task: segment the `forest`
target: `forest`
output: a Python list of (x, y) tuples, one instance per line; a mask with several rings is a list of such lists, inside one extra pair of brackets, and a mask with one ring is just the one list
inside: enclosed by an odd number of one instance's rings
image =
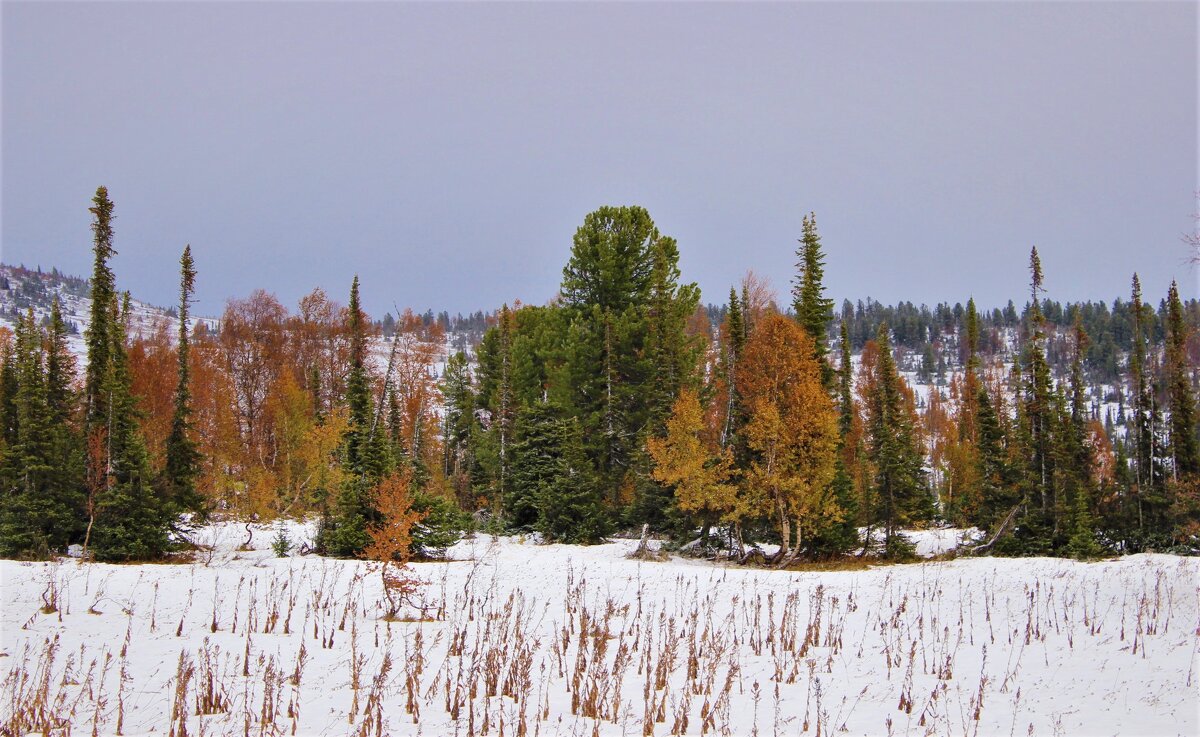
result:
[(110, 260), (117, 254), (113, 203), (101, 186), (91, 204), (94, 259), (83, 363), (66, 346), (78, 327), (64, 319), (57, 300), (44, 321), (27, 308), (0, 337), (0, 556), (43, 560), (73, 547), (100, 561), (151, 561), (187, 553), (190, 529), (209, 520), (317, 519), (313, 553), (392, 560), (436, 556), (471, 530), (539, 535), (546, 541), (586, 544), (645, 530), (692, 554), (774, 566), (847, 556), (906, 561), (914, 551), (901, 531), (943, 525), (980, 530), (972, 554), (1090, 558), (1148, 551), (1192, 554), (1200, 550), (1200, 471), (1196, 411), (1199, 305), (1168, 284), (1162, 298), (1146, 297), (1135, 273), (1127, 300), (1063, 304), (1049, 299), (1037, 249), (1031, 249), (1025, 307), (883, 305), (869, 300), (836, 308), (824, 289), (824, 252), (814, 213), (803, 218), (789, 300), (783, 306), (764, 280), (749, 273), (722, 304), (702, 303), (698, 286), (681, 281), (679, 245), (640, 207), (603, 207), (587, 215), (573, 236), (557, 297), (543, 305), (514, 304), (464, 317), (406, 311), (374, 321), (361, 308), (358, 279), (348, 286), (346, 304), (316, 288), (291, 311), (265, 289), (229, 301), (218, 322), (193, 320), (190, 309), (198, 272), (189, 246), (180, 257), (178, 319), (147, 330), (131, 328), (129, 295), (119, 290)]

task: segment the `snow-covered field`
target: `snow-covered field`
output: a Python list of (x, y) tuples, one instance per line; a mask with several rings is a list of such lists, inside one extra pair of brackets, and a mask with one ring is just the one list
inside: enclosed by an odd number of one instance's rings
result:
[[(662, 563), (627, 560), (632, 540), (591, 547), (537, 545), (515, 538), (476, 537), (454, 548), (451, 562), (414, 564), (429, 610), (389, 622), (382, 617), (380, 575), (364, 563), (299, 556), (279, 560), (270, 551), (271, 527), (253, 528), (249, 546), (243, 525), (221, 525), (200, 532), (215, 549), (189, 564), (124, 566), (0, 561), (3, 601), (0, 671), (0, 735), (43, 730), (11, 723), (20, 715), (62, 720), (59, 734), (254, 735), (665, 735), (669, 734), (788, 735), (1193, 735), (1198, 733), (1198, 560), (1150, 554), (1091, 564), (1049, 559), (965, 559), (839, 572), (785, 572), (722, 566), (675, 558)], [(944, 535), (928, 542), (930, 552), (945, 548)]]

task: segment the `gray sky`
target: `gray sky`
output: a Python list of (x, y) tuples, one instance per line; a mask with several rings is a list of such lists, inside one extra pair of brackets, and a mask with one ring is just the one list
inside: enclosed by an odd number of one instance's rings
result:
[(983, 307), (1024, 300), (1028, 248), (1039, 246), (1051, 299), (1108, 299), (1127, 294), (1131, 271), (1140, 271), (1147, 296), (1156, 303), (1173, 277), (1194, 297), (1197, 280), (1180, 239), (1197, 207), (1197, 5), (1193, 3), (945, 3), (716, 5), (544, 5), (335, 3), (57, 4), (4, 2), (2, 6), (2, 259), (90, 272), (89, 198), (104, 183), (116, 204), (117, 283), (144, 300), (166, 305), (176, 301), (178, 254), (189, 241), (197, 260), (199, 312), (217, 314), (226, 299), (263, 286), (289, 305), (318, 284), (343, 302), (353, 273), (361, 273), (366, 308), (379, 316), (393, 304), (467, 312), (515, 299), (539, 304), (555, 293), (576, 227), (586, 213), (603, 204), (643, 204), (664, 232), (679, 239), (683, 277), (701, 283), (704, 301), (723, 302), (730, 285), (751, 267), (787, 294), (802, 213), (815, 210), (826, 251), (829, 296), (932, 303), (975, 297)]

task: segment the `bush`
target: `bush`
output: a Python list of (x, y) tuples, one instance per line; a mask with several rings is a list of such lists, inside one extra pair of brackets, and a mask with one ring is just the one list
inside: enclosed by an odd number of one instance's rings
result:
[(410, 550), (414, 557), (443, 557), (447, 549), (461, 540), (471, 524), (470, 516), (460, 510), (456, 503), (447, 497), (417, 491), (412, 498), (412, 510), (422, 515), (421, 520), (411, 530)]
[(271, 546), (272, 550), (278, 558), (287, 557), (289, 552), (293, 548), (293, 544), (288, 535), (284, 525), (281, 523), (277, 525), (276, 534), (272, 541)]

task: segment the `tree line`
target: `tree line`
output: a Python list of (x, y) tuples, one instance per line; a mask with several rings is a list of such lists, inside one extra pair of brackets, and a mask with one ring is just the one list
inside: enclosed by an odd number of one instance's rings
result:
[[(1186, 305), (1172, 284), (1157, 312), (1145, 302), (1135, 275), (1129, 303), (1060, 306), (1046, 298), (1039, 254), (1031, 251), (1029, 303), (1023, 312), (940, 306), (934, 311), (844, 303), (839, 316), (824, 291), (824, 253), (814, 214), (804, 217), (790, 304), (782, 311), (766, 283), (750, 274), (721, 307), (701, 306), (698, 286), (680, 279), (678, 245), (639, 207), (605, 207), (587, 215), (574, 236), (558, 297), (544, 305), (504, 305), (494, 316), (402, 315), (374, 323), (362, 310), (357, 277), (344, 307), (316, 289), (290, 311), (264, 290), (229, 302), (217, 329), (189, 319), (196, 272), (189, 246), (181, 253), (178, 322), (131, 336), (128, 295), (118, 292), (109, 262), (114, 255), (113, 204), (102, 186), (91, 203), (94, 259), (86, 366), (79, 378), (57, 302), (43, 325), (28, 311), (0, 344), (0, 554), (41, 557), (78, 543), (99, 560), (154, 560), (183, 544), (188, 527), (214, 514), (258, 518), (317, 516), (317, 552), (359, 556), (399, 518), (412, 555), (444, 550), (467, 527), (539, 533), (549, 540), (592, 544), (619, 530), (654, 529), (694, 549), (778, 563), (854, 552), (903, 559), (913, 552), (901, 529), (938, 522), (983, 529), (979, 552), (1088, 556), (1153, 549), (1194, 550), (1200, 527), (1200, 470), (1195, 412), (1196, 349)], [(960, 359), (943, 385), (919, 393), (904, 380), (895, 346), (915, 331), (953, 347)], [(1102, 325), (1122, 352), (1117, 377), (1123, 417), (1119, 427), (1100, 418), (1088, 326)], [(448, 325), (484, 330), (473, 352), (453, 351), (437, 377)], [(1019, 351), (1011, 361), (994, 345), (1002, 328), (1018, 336)]]

